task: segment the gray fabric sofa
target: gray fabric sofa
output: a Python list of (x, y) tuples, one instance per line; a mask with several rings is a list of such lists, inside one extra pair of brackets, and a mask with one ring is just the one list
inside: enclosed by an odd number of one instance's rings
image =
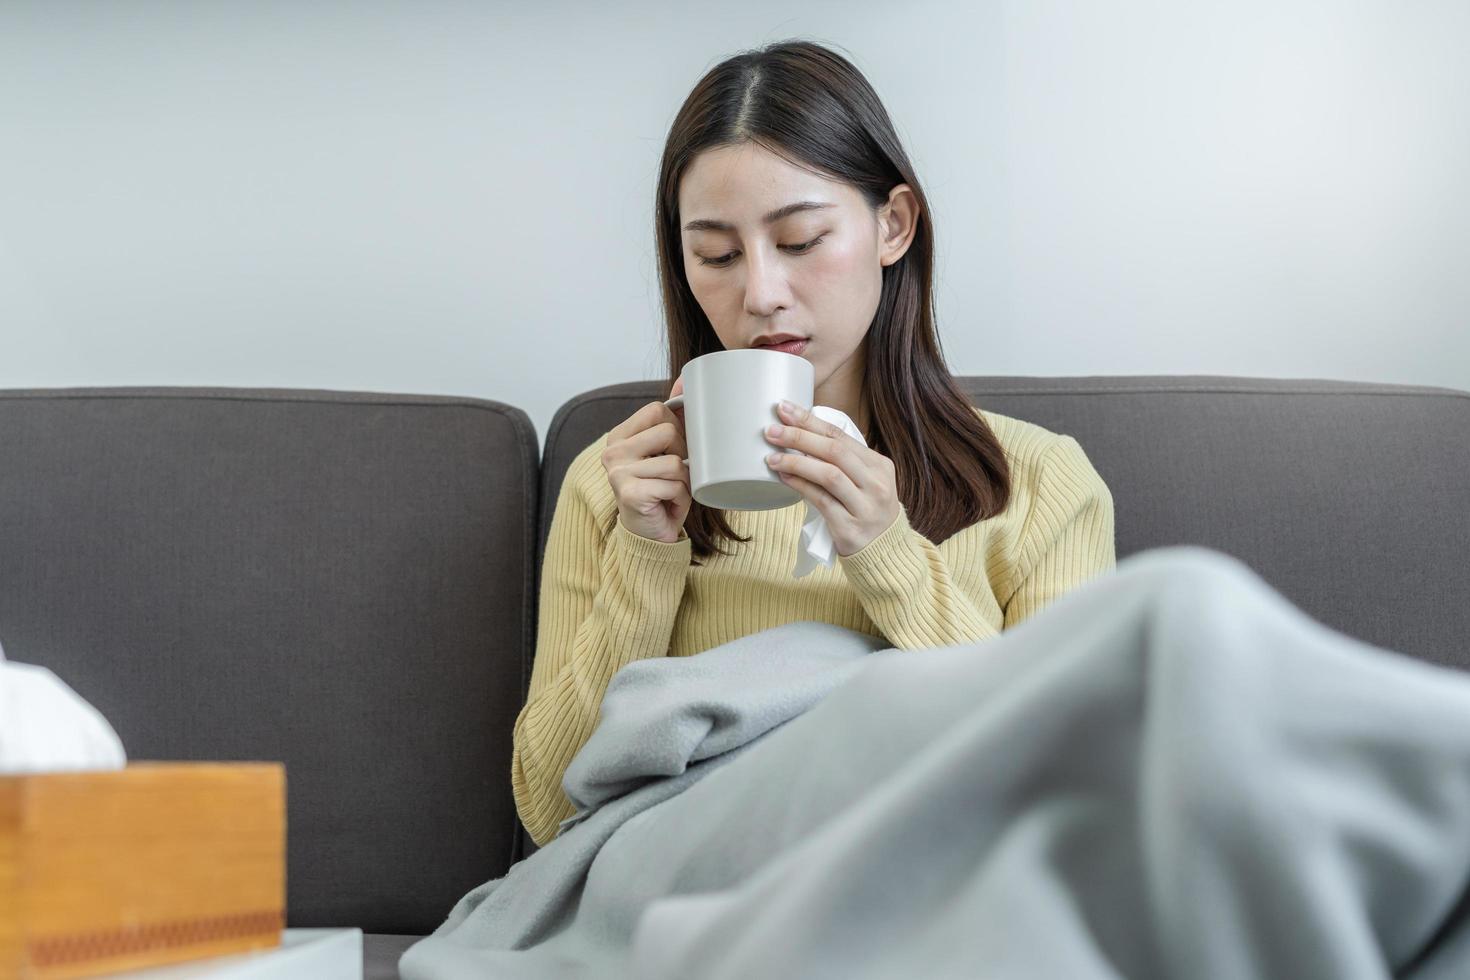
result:
[[(543, 455), (526, 413), (502, 402), (467, 398), (271, 389), (133, 388), (0, 391), (0, 637), (12, 659), (48, 665), (113, 722), (131, 759), (267, 759), (286, 763), (288, 790), (288, 925), (359, 925), (367, 935), (368, 976), (394, 976), (400, 950), (435, 927), (462, 894), (530, 852), (508, 786), (512, 723), (525, 695), (534, 648), (540, 558), (563, 475), (576, 452), (663, 391), (652, 381), (589, 390), (566, 403), (552, 420)], [(1175, 542), (1207, 545), (1242, 559), (1307, 613), (1339, 631), (1440, 664), (1470, 666), (1470, 393), (1442, 388), (1326, 381), (1202, 376), (965, 378), (961, 385), (977, 405), (1076, 436), (1114, 493), (1118, 556)]]

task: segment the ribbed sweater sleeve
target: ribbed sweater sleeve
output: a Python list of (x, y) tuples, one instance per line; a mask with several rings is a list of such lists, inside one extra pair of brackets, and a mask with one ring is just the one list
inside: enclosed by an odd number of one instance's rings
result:
[(981, 615), (975, 599), (959, 587), (945, 557), (934, 544), (909, 524), (906, 509), (901, 506), (899, 514), (886, 530), (854, 554), (838, 557), (844, 573), (865, 611), (892, 645), (903, 650), (948, 645), (995, 636), (999, 632)]
[(692, 544), (684, 533), (673, 544), (645, 538), (627, 529), (617, 517), (616, 503), (597, 452), (578, 456), (562, 484), (544, 552), (539, 602), (538, 635), (527, 701), (516, 719), (513, 736), (512, 783), (518, 813), (538, 846), (555, 837), (559, 823), (575, 811), (560, 785), (567, 765), (595, 729), (607, 684), (619, 668), (634, 660), (666, 655), (691, 562)]
[[(1075, 438), (1060, 435), (1040, 456), (1035, 487), (1011, 564), (1013, 572), (996, 597), (1004, 609), (1003, 629), (1014, 625), (1078, 583), (1115, 564), (1112, 497)], [(888, 529), (853, 555), (840, 557), (843, 570), (867, 613), (894, 646), (905, 649), (952, 645), (996, 636), (998, 632), (980, 612), (978, 598), (961, 587), (941, 550), (909, 524), (903, 508)]]
[(1113, 499), (1109, 488), (1091, 464), (1080, 444), (1073, 437), (1063, 435), (1043, 454), (1031, 506), (1018, 537), (1017, 555), (1012, 563), (1014, 590), (1005, 585), (998, 596), (1004, 609), (1004, 630), (1013, 627), (1088, 579), (1116, 567)]

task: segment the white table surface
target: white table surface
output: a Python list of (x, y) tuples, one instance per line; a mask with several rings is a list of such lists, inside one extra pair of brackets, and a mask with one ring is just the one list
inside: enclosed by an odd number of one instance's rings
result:
[(282, 931), (282, 946), (275, 948), (209, 957), (155, 967), (109, 973), (101, 976), (124, 980), (248, 980), (363, 980), (363, 939), (361, 928), (289, 928)]

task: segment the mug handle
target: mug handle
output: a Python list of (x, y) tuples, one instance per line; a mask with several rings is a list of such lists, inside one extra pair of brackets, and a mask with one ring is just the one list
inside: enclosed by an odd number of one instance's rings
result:
[[(685, 396), (681, 394), (664, 400), (663, 404), (672, 409), (676, 408), (683, 409)], [(683, 463), (688, 464), (689, 460), (687, 457), (682, 459)]]

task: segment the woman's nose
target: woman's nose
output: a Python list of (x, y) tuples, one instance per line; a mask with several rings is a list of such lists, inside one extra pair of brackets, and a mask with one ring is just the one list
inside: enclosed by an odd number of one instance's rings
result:
[(746, 264), (745, 299), (746, 312), (754, 316), (768, 317), (782, 307), (789, 305), (789, 294), (782, 265), (776, 258), (762, 255), (752, 255)]

